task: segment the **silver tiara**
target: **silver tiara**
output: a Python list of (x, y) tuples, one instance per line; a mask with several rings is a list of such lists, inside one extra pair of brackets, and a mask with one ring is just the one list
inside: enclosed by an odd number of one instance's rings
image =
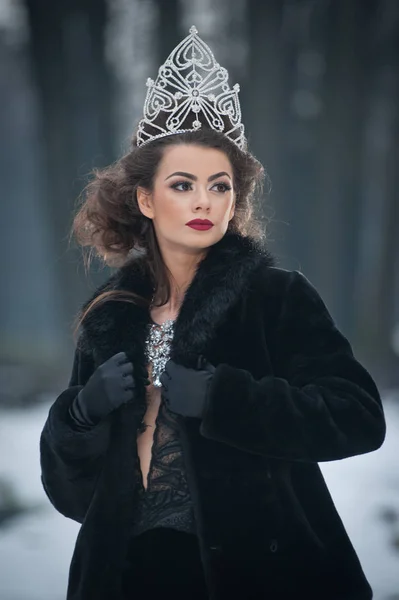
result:
[[(202, 123), (207, 123), (209, 127), (226, 135), (243, 151), (247, 145), (244, 135), (244, 126), (241, 122), (241, 110), (238, 97), (239, 84), (229, 87), (227, 70), (217, 63), (211, 50), (199, 37), (195, 26), (189, 29), (189, 35), (179, 43), (159, 69), (157, 79), (148, 78), (147, 83), (148, 88), (144, 108), (144, 115), (138, 124), (137, 137), (137, 147), (158, 138), (201, 129)], [(195, 115), (191, 128), (183, 128), (183, 124), (191, 112)], [(165, 117), (162, 121), (162, 126), (156, 123), (159, 113), (165, 113)], [(226, 116), (230, 128), (226, 131), (222, 116)]]

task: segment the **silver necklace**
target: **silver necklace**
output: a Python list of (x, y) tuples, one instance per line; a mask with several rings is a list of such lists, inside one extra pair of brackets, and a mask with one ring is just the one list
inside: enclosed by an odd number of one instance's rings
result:
[[(145, 342), (145, 353), (147, 362), (152, 363), (152, 373), (153, 385), (156, 387), (161, 387), (162, 385), (159, 379), (165, 369), (166, 362), (169, 360), (170, 355), (171, 343), (173, 339), (175, 319), (170, 319), (159, 325), (155, 323), (150, 323), (148, 336)], [(150, 311), (154, 300), (154, 295), (150, 305)]]

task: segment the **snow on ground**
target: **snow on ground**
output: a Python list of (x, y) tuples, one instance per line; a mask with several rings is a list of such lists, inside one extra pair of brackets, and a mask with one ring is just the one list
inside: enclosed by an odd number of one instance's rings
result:
[(0, 528), (0, 600), (65, 600), (69, 565), (80, 524), (62, 516), (52, 507), (43, 490), (40, 479), (39, 439), (41, 431), (48, 414), (49, 404), (43, 403), (29, 410), (21, 411), (9, 411), (0, 413), (0, 478), (5, 476), (13, 481), (21, 499), (25, 503), (32, 506), (32, 511), (9, 521), (7, 528)]
[[(15, 486), (18, 497), (32, 509), (0, 528), (0, 600), (65, 600), (69, 564), (80, 525), (57, 513), (50, 504), (41, 486), (39, 460), (39, 441), (40, 433), (48, 413), (49, 403), (44, 403), (24, 411), (0, 411), (0, 479), (9, 478)], [(393, 551), (392, 540), (393, 532), (381, 518), (380, 513), (386, 509), (396, 510), (399, 515), (399, 397), (396, 393), (396, 404), (393, 397), (387, 397), (384, 403), (388, 428), (386, 441), (380, 450), (369, 454), (320, 465), (338, 510), (374, 591), (374, 600), (399, 600), (399, 551)], [(399, 538), (399, 519), (396, 525)]]
[[(393, 542), (394, 532), (399, 541), (399, 398), (397, 394), (386, 398), (384, 404), (387, 426), (387, 435), (383, 446), (375, 452), (338, 461), (319, 463), (337, 509), (358, 555), (364, 571), (373, 589), (375, 600), (399, 600), (399, 546), (394, 551)], [(389, 526), (381, 517), (381, 513), (388, 509), (397, 513), (398, 519), (395, 526)]]

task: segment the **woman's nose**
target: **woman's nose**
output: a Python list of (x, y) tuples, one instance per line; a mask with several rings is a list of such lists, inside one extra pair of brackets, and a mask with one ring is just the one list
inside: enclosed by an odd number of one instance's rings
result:
[(210, 201), (209, 195), (207, 189), (199, 188), (196, 200), (197, 204), (204, 205), (209, 205)]

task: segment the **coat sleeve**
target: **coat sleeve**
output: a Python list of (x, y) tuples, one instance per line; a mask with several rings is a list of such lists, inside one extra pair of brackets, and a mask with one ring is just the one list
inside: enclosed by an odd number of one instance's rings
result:
[(40, 448), (41, 480), (45, 491), (53, 506), (63, 515), (82, 524), (92, 498), (97, 480), (102, 468), (104, 456), (108, 445), (110, 424), (109, 420), (105, 420), (95, 427), (90, 429), (83, 429), (74, 423), (69, 414), (69, 406), (90, 377), (94, 370), (92, 357), (80, 350), (79, 343), (74, 356), (72, 372), (68, 388), (61, 393), (50, 408), (49, 413), (40, 437)]
[(381, 446), (385, 438), (386, 426), (380, 395), (372, 378), (363, 366), (355, 359), (349, 342), (337, 329), (324, 303), (315, 289), (301, 273), (294, 271), (288, 273), (288, 281), (277, 324), (273, 362), (276, 366), (274, 375), (255, 380), (248, 371), (225, 364), (218, 365), (208, 391), (204, 415), (199, 432), (205, 437), (228, 444), (244, 451), (285, 460), (312, 462), (337, 460), (375, 450)]

